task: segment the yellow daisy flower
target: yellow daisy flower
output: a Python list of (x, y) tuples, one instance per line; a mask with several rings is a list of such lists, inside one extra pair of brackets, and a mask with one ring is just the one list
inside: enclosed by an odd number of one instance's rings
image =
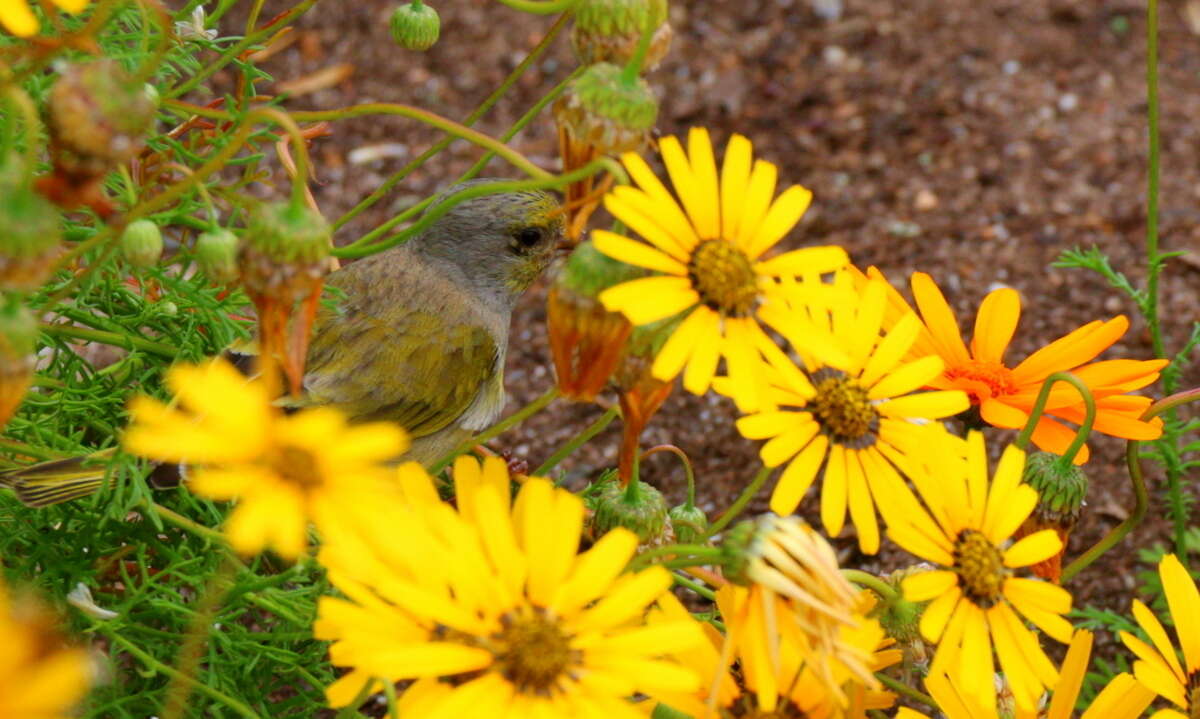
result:
[(502, 460), (459, 458), (454, 467), (457, 509), (438, 500), (432, 481), (416, 464), (404, 465), (400, 480), (406, 500), (363, 508), (359, 534), (337, 533), (319, 555), (333, 583), (348, 599), (321, 598), (314, 634), (332, 641), (331, 662), (352, 670), (326, 690), (331, 706), (346, 706), (370, 677), (389, 682), (414, 680), (401, 699), (400, 715), (433, 719), (465, 717), (589, 717), (615, 719), (641, 716), (630, 696), (697, 691), (700, 677), (663, 655), (690, 651), (704, 642), (702, 631), (692, 619), (646, 625), (646, 609), (671, 588), (671, 573), (657, 566), (634, 574), (622, 572), (637, 549), (637, 535), (620, 528), (606, 533), (586, 553), (578, 553), (585, 509), (580, 499), (539, 477), (527, 480), (510, 506), (510, 477)]
[[(37, 33), (40, 25), (26, 0), (0, 0), (0, 24), (9, 32), (18, 37), (28, 37)], [(65, 12), (76, 14), (86, 8), (90, 0), (52, 0), (53, 4)]]
[(37, 603), (25, 599), (13, 600), (0, 581), (0, 667), (0, 717), (15, 719), (63, 719), (74, 715), (73, 708), (85, 695), (91, 680), (89, 661), (84, 650), (65, 648), (55, 626), (57, 621)]
[(1173, 553), (1162, 558), (1159, 567), (1159, 574), (1184, 660), (1182, 664), (1166, 630), (1146, 605), (1139, 600), (1134, 600), (1132, 610), (1134, 618), (1145, 632), (1153, 646), (1126, 632), (1120, 632), (1121, 641), (1139, 658), (1134, 664), (1134, 673), (1137, 679), (1156, 694), (1168, 700), (1180, 709), (1167, 708), (1155, 713), (1155, 719), (1190, 719), (1200, 714), (1200, 593), (1188, 571)]
[[(925, 686), (947, 719), (1000, 719), (1003, 715), (1017, 719), (1071, 719), (1088, 666), (1094, 636), (1090, 632), (1079, 630), (1073, 636), (1049, 705), (1040, 710), (1028, 711), (1019, 710), (1002, 712), (994, 705), (988, 706), (979, 704), (957, 689), (953, 680), (944, 673), (932, 673), (925, 679)], [(1153, 699), (1154, 694), (1128, 673), (1121, 673), (1114, 677), (1096, 697), (1088, 708), (1080, 715), (1080, 719), (1137, 719)], [(909, 710), (898, 714), (897, 719), (905, 717), (924, 717), (925, 715)]]
[(239, 553), (252, 554), (271, 547), (284, 558), (294, 559), (305, 551), (308, 521), (332, 527), (347, 506), (373, 504), (376, 495), (391, 491), (393, 472), (385, 463), (401, 455), (409, 441), (400, 427), (382, 422), (350, 426), (342, 414), (330, 408), (305, 409), (287, 417), (273, 405), (264, 384), (246, 379), (226, 361), (219, 359), (196, 366), (175, 366), (165, 379), (183, 410), (147, 397), (136, 397), (129, 406), (133, 421), (122, 442), (128, 452), (155, 460), (191, 464), (188, 487), (197, 494), (215, 500), (239, 500), (224, 529), (231, 544)]
[[(895, 702), (895, 695), (881, 690), (872, 676), (870, 684), (864, 684), (860, 676), (838, 662), (794, 642), (794, 634), (782, 630), (775, 638), (777, 661), (761, 652), (758, 643), (744, 640), (764, 628), (744, 623), (755, 618), (740, 609), (751, 600), (751, 589), (728, 584), (717, 591), (717, 606), (726, 627), (724, 636), (709, 625), (704, 625), (709, 642), (679, 657), (680, 661), (710, 680), (696, 693), (663, 696), (664, 703), (697, 719), (733, 719), (737, 717), (803, 717), (807, 719), (865, 718), (867, 710), (888, 708)], [(878, 621), (867, 617), (875, 605), (871, 593), (862, 591), (855, 599), (854, 622), (840, 629), (840, 642), (857, 648), (871, 671), (878, 671), (898, 662), (902, 654), (893, 648)], [(662, 621), (680, 621), (692, 617), (673, 595), (662, 596), (650, 620), (652, 624)], [(814, 668), (827, 664), (843, 695), (833, 694)], [(791, 624), (784, 615), (780, 627)]]
[(1053, 687), (1060, 677), (1021, 616), (1058, 641), (1069, 642), (1073, 627), (1061, 616), (1070, 610), (1072, 597), (1065, 589), (1040, 580), (1016, 576), (1014, 570), (1039, 562), (1059, 551), (1062, 543), (1053, 530), (1038, 531), (1008, 546), (1009, 538), (1032, 512), (1038, 500), (1037, 491), (1021, 483), (1025, 453), (1011, 445), (1005, 449), (991, 483), (988, 479), (987, 455), (982, 435), (973, 431), (965, 442), (947, 433), (930, 433), (927, 438), (941, 447), (931, 447), (931, 456), (939, 458), (924, 471), (910, 474), (928, 510), (914, 506), (893, 518), (888, 528), (889, 536), (904, 549), (941, 567), (911, 576), (901, 582), (907, 601), (933, 600), (924, 611), (919, 627), (924, 638), (938, 645), (930, 672), (945, 670), (963, 692), (985, 707), (995, 705), (993, 647), (1019, 710), (1033, 711), (1044, 688)]
[(623, 313), (634, 325), (641, 326), (683, 313), (684, 317), (657, 356), (651, 371), (660, 380), (671, 380), (682, 373), (684, 388), (699, 395), (707, 391), (723, 356), (738, 405), (746, 411), (759, 406), (758, 356), (755, 350), (766, 337), (756, 317), (759, 308), (779, 294), (778, 279), (815, 276), (841, 269), (849, 261), (843, 248), (833, 246), (798, 249), (765, 259), (765, 255), (795, 226), (811, 202), (811, 191), (794, 185), (773, 199), (778, 169), (771, 163), (753, 159), (751, 142), (737, 134), (728, 143), (719, 175), (708, 131), (696, 127), (689, 132), (687, 152), (674, 136), (661, 139), (660, 152), (678, 199), (670, 193), (642, 158), (631, 152), (621, 158), (636, 186), (616, 186), (604, 199), (606, 209), (642, 238), (643, 242), (598, 229), (591, 234), (596, 248), (614, 259), (660, 273), (611, 287), (598, 296), (608, 310)]
[[(834, 367), (812, 357), (803, 344), (792, 345), (805, 361), (807, 376), (796, 371), (774, 373), (769, 403), (782, 408), (744, 416), (736, 422), (739, 432), (748, 439), (766, 439), (760, 458), (769, 468), (788, 463), (771, 496), (770, 510), (781, 515), (792, 514), (819, 473), (823, 476), (820, 511), (825, 530), (833, 537), (843, 530), (847, 508), (857, 530), (861, 551), (875, 555), (881, 542), (875, 513), (899, 510), (914, 502), (898, 468), (928, 451), (923, 424), (958, 414), (969, 407), (968, 395), (960, 391), (916, 392), (942, 373), (943, 361), (934, 355), (906, 361), (920, 324), (914, 312), (904, 316), (886, 333), (881, 333), (887, 296), (883, 282), (868, 282), (854, 304), (828, 310), (807, 310), (822, 316), (815, 323), (829, 328), (827, 343), (837, 347), (848, 360)], [(780, 317), (772, 325), (785, 329), (796, 321)], [(785, 358), (772, 364), (787, 369), (791, 361)]]

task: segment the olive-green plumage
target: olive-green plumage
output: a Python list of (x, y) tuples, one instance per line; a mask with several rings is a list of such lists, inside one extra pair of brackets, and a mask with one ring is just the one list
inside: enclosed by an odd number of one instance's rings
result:
[(503, 371), (512, 309), (518, 299), (550, 262), (564, 230), (556, 199), (542, 191), (486, 195), (460, 204), (407, 244), (361, 260), (331, 274), (326, 283), (346, 295), (336, 309), (324, 309), (317, 318), (307, 360), (304, 404), (335, 406), (356, 421), (387, 420), (401, 424), (414, 439), (408, 457), (429, 465), (469, 436), (494, 423), (504, 406)]
[[(304, 380), (305, 396), (287, 403), (296, 406), (332, 406), (346, 413), (354, 421), (388, 420), (402, 425), (412, 436), (412, 446), (405, 456), (428, 466), (497, 419), (504, 406), (503, 372), (512, 310), (521, 295), (549, 264), (565, 230), (557, 201), (546, 192), (504, 192), (468, 200), (456, 206), (408, 243), (350, 264), (328, 276), (327, 284), (345, 296), (335, 307), (321, 310), (314, 325)], [(40, 506), (89, 495), (104, 481), (103, 466), (87, 464), (84, 457), (0, 472), (0, 486), (10, 487), (27, 505)], [(451, 187), (447, 195), (468, 187), (497, 180), (478, 180)]]

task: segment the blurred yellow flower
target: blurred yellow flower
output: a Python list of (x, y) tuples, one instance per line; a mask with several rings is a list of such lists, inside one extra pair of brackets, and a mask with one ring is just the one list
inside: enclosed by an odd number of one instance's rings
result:
[(195, 366), (180, 365), (171, 369), (166, 380), (183, 410), (147, 397), (136, 397), (129, 406), (133, 421), (122, 442), (128, 452), (155, 460), (191, 464), (188, 487), (197, 494), (215, 500), (239, 500), (224, 529), (236, 551), (250, 555), (269, 548), (292, 560), (305, 551), (308, 521), (332, 527), (347, 506), (374, 504), (376, 496), (391, 491), (394, 470), (384, 463), (399, 457), (409, 444), (401, 428), (384, 422), (349, 426), (343, 414), (328, 408), (304, 409), (287, 417), (274, 406), (264, 384), (246, 379), (226, 361), (219, 359)]
[(1159, 574), (1184, 661), (1181, 665), (1175, 648), (1161, 623), (1144, 603), (1137, 599), (1133, 601), (1132, 615), (1151, 641), (1152, 646), (1128, 632), (1120, 632), (1120, 638), (1138, 658), (1134, 665), (1134, 673), (1137, 679), (1155, 693), (1171, 702), (1182, 711), (1169, 708), (1161, 710), (1154, 715), (1159, 719), (1189, 719), (1200, 713), (1200, 626), (1200, 593), (1187, 569), (1173, 553), (1162, 558), (1159, 567)]
[(510, 477), (503, 460), (459, 458), (454, 467), (457, 509), (439, 500), (431, 479), (415, 463), (402, 466), (400, 482), (405, 500), (362, 509), (358, 533), (338, 532), (319, 555), (333, 583), (348, 599), (323, 597), (314, 635), (334, 642), (330, 650), (332, 663), (352, 670), (326, 690), (333, 707), (346, 706), (371, 677), (390, 682), (414, 679), (400, 700), (399, 715), (433, 719), (465, 717), (602, 717), (618, 719), (641, 716), (630, 698), (639, 693), (655, 697), (665, 692), (694, 693), (701, 684), (694, 672), (660, 656), (690, 651), (705, 641), (697, 623), (690, 619), (646, 625), (646, 608), (669, 591), (672, 581), (668, 570), (657, 567), (634, 573), (622, 573), (637, 548), (637, 536), (621, 528), (606, 533), (587, 552), (579, 553), (584, 511), (582, 500), (538, 477), (527, 480), (510, 506)]
[[(32, 11), (27, 0), (0, 0), (0, 24), (11, 33), (19, 37), (28, 37), (37, 33), (40, 26), (37, 18)], [(80, 12), (89, 5), (90, 0), (52, 0), (53, 4), (63, 11), (75, 14)]]
[(910, 474), (928, 509), (912, 507), (889, 523), (888, 534), (900, 547), (942, 567), (905, 578), (901, 586), (908, 601), (933, 600), (924, 611), (919, 627), (924, 638), (938, 645), (930, 673), (945, 671), (964, 694), (981, 706), (995, 706), (993, 647), (1020, 711), (1034, 711), (1044, 688), (1054, 687), (1060, 676), (1020, 616), (1060, 642), (1070, 641), (1073, 627), (1061, 616), (1070, 610), (1073, 598), (1066, 590), (1044, 581), (1016, 576), (1013, 570), (1034, 564), (1059, 551), (1061, 542), (1053, 530), (1036, 531), (1008, 547), (1008, 540), (1033, 510), (1038, 500), (1037, 492), (1022, 482), (1025, 453), (1013, 446), (1006, 447), (990, 483), (984, 436), (973, 431), (965, 441), (944, 432), (928, 434), (934, 461), (925, 471)]
[[(679, 660), (707, 679), (698, 693), (663, 696), (663, 702), (698, 719), (724, 719), (728, 717), (803, 717), (807, 719), (856, 719), (866, 716), (866, 710), (888, 708), (894, 703), (895, 695), (881, 690), (872, 676), (869, 683), (834, 658), (828, 657), (794, 642), (795, 633), (785, 629), (793, 623), (786, 614), (778, 615), (780, 630), (771, 643), (776, 654), (774, 659), (761, 651), (759, 644), (745, 640), (764, 628), (752, 625), (758, 618), (741, 610), (751, 599), (752, 590), (729, 584), (718, 590), (716, 602), (726, 628), (723, 635), (707, 624), (708, 644), (679, 656)], [(891, 644), (877, 620), (867, 618), (875, 603), (869, 592), (861, 592), (855, 599), (853, 622), (840, 628), (839, 642), (856, 648), (870, 671), (879, 671), (901, 660), (901, 652), (888, 648)], [(658, 607), (651, 613), (651, 623), (688, 620), (692, 617), (674, 596), (668, 594), (659, 599)], [(821, 674), (830, 673), (841, 692), (831, 692)]]
[[(768, 439), (760, 451), (763, 462), (770, 467), (788, 463), (771, 496), (770, 510), (781, 515), (792, 514), (819, 473), (822, 477), (820, 513), (826, 531), (833, 537), (841, 532), (848, 507), (863, 552), (874, 555), (881, 546), (876, 507), (887, 521), (889, 512), (900, 511), (915, 502), (901, 475), (909, 461), (926, 454), (930, 446), (922, 439), (929, 423), (967, 410), (970, 402), (963, 391), (916, 392), (942, 373), (943, 361), (934, 355), (906, 361), (919, 327), (919, 320), (911, 311), (885, 333), (881, 333), (886, 301), (885, 284), (873, 281), (863, 286), (856, 303), (827, 311), (810, 308), (806, 312), (824, 314), (815, 324), (830, 328), (825, 344), (837, 347), (847, 360), (833, 367), (812, 356), (801, 343), (792, 346), (805, 361), (806, 376), (789, 368), (790, 360), (775, 361), (772, 371), (770, 404), (782, 407), (745, 416), (737, 421), (738, 431), (749, 439)], [(781, 318), (771, 324), (784, 328), (795, 323)]]
[(0, 717), (7, 719), (63, 719), (74, 715), (73, 708), (84, 696), (91, 681), (89, 661), (84, 650), (64, 648), (53, 617), (37, 603), (23, 598), (15, 600), (9, 596), (4, 584), (0, 582), (0, 654)]
[(637, 327), (683, 313), (683, 318), (659, 353), (651, 370), (658, 379), (672, 380), (682, 372), (684, 388), (699, 395), (707, 391), (723, 356), (736, 402), (745, 412), (758, 407), (760, 357), (756, 350), (767, 338), (757, 318), (758, 309), (778, 292), (778, 278), (813, 277), (843, 268), (849, 260), (843, 248), (832, 246), (797, 249), (767, 259), (763, 256), (795, 226), (811, 202), (811, 191), (794, 185), (773, 200), (778, 169), (771, 163), (753, 159), (751, 141), (737, 134), (729, 140), (719, 175), (708, 131), (696, 127), (689, 132), (687, 152), (673, 135), (660, 140), (660, 151), (678, 200), (667, 189), (641, 157), (631, 152), (621, 158), (636, 186), (617, 186), (604, 199), (606, 209), (644, 239), (644, 243), (600, 229), (591, 234), (596, 248), (613, 259), (661, 273), (614, 286), (598, 296), (608, 310), (623, 313)]

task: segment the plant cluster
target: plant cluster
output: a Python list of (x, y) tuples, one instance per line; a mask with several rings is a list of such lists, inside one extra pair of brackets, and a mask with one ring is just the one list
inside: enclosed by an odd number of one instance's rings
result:
[[(1171, 255), (1158, 247), (1157, 2), (1148, 2), (1150, 168), (1147, 284), (1139, 288), (1095, 250), (1064, 252), (1059, 266), (1091, 268), (1133, 299), (1150, 332), (1154, 357), (1100, 359), (1131, 327), (1127, 316), (1093, 320), (1016, 362), (1008, 352), (1022, 313), (1018, 292), (1000, 287), (981, 299), (969, 341), (933, 276), (916, 271), (903, 292), (841, 245), (779, 250), (814, 198), (735, 133), (719, 153), (706, 129), (654, 139), (658, 108), (650, 75), (672, 40), (668, 0), (499, 0), (513, 10), (558, 18), (502, 85), (461, 123), (397, 102), (298, 112), (262, 89), (269, 77), (257, 64), (317, 0), (302, 0), (270, 19), (252, 0), (241, 35), (222, 35), (235, 2), (191, 0), (174, 12), (155, 0), (0, 1), (0, 463), (0, 719), (91, 717), (639, 717), (713, 719), (912, 717), (1138, 717), (1157, 701), (1160, 716), (1200, 717), (1200, 593), (1187, 565), (1198, 541), (1185, 485), (1198, 444), (1179, 407), (1200, 395), (1179, 385), (1200, 330), (1168, 357), (1159, 320), (1158, 280)], [(398, 418), (356, 412), (306, 373), (343, 308), (340, 261), (382, 262), (384, 252), (443, 230), (479, 206), (495, 217), (538, 220), (511, 237), (513, 298), (534, 281), (558, 236), (570, 255), (554, 269), (546, 308), (557, 386), (497, 424), (480, 406), (495, 393), (429, 392), (489, 420), (451, 450), (426, 458), (436, 399)], [(327, 220), (309, 191), (310, 143), (347, 118), (396, 114), (446, 134), (342, 217)], [(729, 398), (743, 439), (760, 443), (761, 469), (711, 517), (696, 504), (692, 464), (677, 446), (642, 447), (642, 432), (674, 389)], [(1070, 581), (1123, 540), (1147, 513), (1144, 459), (1163, 467), (1174, 546), (1139, 549), (1147, 572), (1127, 614), (1075, 607)], [(526, 178), (454, 185), (352, 239), (343, 228), (458, 138), (485, 152), (462, 182), (499, 156)], [(1123, 438), (1137, 507), (1091, 549), (1066, 558), (1067, 541), (1086, 513), (1090, 434)], [(606, 411), (532, 471), (497, 456), (486, 443), (559, 400), (600, 403)], [(470, 129), (566, 29), (580, 64), (498, 139)], [(559, 465), (619, 417), (623, 425), (617, 465), (572, 493)], [(400, 52), (422, 52), (445, 38), (435, 9), (417, 0), (396, 7), (389, 26)], [(549, 108), (557, 130), (563, 171), (548, 173), (504, 143)], [(676, 454), (688, 476), (688, 501), (673, 508), (640, 474), (641, 461), (657, 451)], [(886, 577), (841, 564), (831, 542), (850, 524), (861, 555), (877, 555), (888, 541), (913, 561)], [(1132, 654), (1091, 661), (1095, 630), (1113, 631)], [(772, 477), (768, 514), (741, 516)], [(228, 359), (231, 348), (255, 354), (251, 372)], [(276, 162), (291, 189), (273, 200)], [(549, 207), (541, 190), (560, 190), (562, 207)], [(412, 381), (397, 371), (365, 381)], [(819, 530), (796, 514), (812, 507)]]

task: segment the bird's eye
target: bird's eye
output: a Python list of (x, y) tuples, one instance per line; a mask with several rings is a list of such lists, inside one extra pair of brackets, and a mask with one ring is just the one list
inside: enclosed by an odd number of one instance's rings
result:
[(518, 231), (515, 237), (518, 243), (525, 248), (530, 248), (540, 243), (544, 236), (542, 228), (538, 227), (527, 227)]

